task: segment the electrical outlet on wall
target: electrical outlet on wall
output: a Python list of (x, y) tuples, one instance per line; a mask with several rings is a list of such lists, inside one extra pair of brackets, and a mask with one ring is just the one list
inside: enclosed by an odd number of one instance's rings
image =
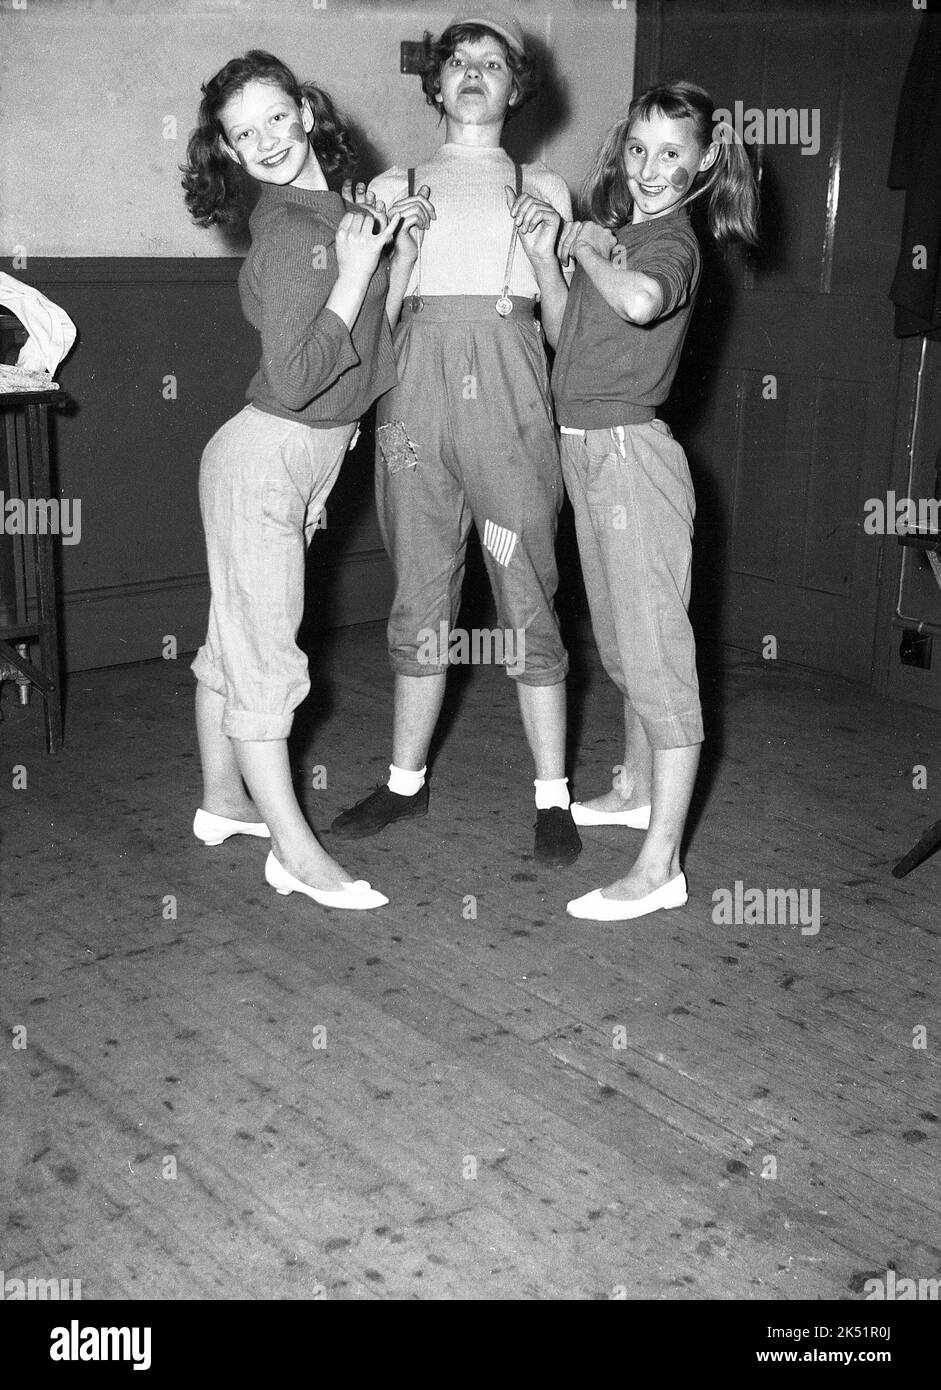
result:
[(921, 634), (915, 628), (907, 628), (903, 630), (900, 643), (899, 654), (902, 664), (927, 669), (931, 669), (932, 645), (932, 637)]
[(418, 74), (423, 53), (423, 44), (418, 41), (402, 41), (400, 47), (400, 71), (404, 74)]

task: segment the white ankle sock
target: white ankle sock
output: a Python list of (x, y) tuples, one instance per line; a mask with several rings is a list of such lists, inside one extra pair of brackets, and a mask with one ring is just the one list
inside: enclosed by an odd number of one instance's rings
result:
[(570, 805), (570, 798), (568, 788), (568, 779), (564, 777), (558, 779), (534, 780), (535, 792), (535, 802), (537, 809), (548, 809), (554, 807), (568, 809)]
[(395, 794), (405, 796), (414, 796), (424, 784), (427, 766), (416, 772), (399, 768), (393, 764), (390, 764), (388, 786), (390, 791)]

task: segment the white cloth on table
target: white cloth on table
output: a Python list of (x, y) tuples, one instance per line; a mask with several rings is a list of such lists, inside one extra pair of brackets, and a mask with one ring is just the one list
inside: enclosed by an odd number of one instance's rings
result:
[(17, 358), (17, 366), (31, 371), (46, 372), (51, 377), (73, 346), (76, 336), (76, 327), (64, 310), (33, 287), (19, 281), (4, 272), (0, 272), (0, 304), (9, 309), (22, 323), (28, 333), (28, 337)]

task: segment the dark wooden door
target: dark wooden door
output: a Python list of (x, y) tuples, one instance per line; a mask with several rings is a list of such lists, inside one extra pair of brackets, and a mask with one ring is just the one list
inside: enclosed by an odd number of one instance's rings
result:
[[(694, 618), (699, 636), (768, 654), (775, 643), (778, 657), (864, 681), (871, 678), (883, 540), (863, 533), (865, 499), (884, 495), (889, 484), (899, 354), (888, 295), (898, 251), (903, 197), (886, 186), (897, 99), (921, 14), (891, 0), (825, 0), (812, 4), (727, 0), (639, 0), (636, 91), (656, 78), (687, 77), (708, 89), (720, 109), (742, 102), (743, 132), (760, 133), (748, 111), (793, 110), (806, 113), (799, 143), (755, 143), (752, 151), (762, 190), (762, 245), (753, 257), (709, 258), (686, 357), (665, 414), (690, 455), (698, 501)], [(815, 119), (820, 149), (812, 151)]]

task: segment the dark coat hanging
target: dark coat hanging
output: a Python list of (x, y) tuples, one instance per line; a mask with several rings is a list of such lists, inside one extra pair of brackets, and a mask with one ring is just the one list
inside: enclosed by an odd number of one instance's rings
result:
[(922, 334), (941, 339), (941, 5), (935, 0), (922, 19), (900, 97), (888, 182), (890, 188), (906, 190), (902, 243), (890, 297), (896, 306), (895, 333), (899, 337)]

